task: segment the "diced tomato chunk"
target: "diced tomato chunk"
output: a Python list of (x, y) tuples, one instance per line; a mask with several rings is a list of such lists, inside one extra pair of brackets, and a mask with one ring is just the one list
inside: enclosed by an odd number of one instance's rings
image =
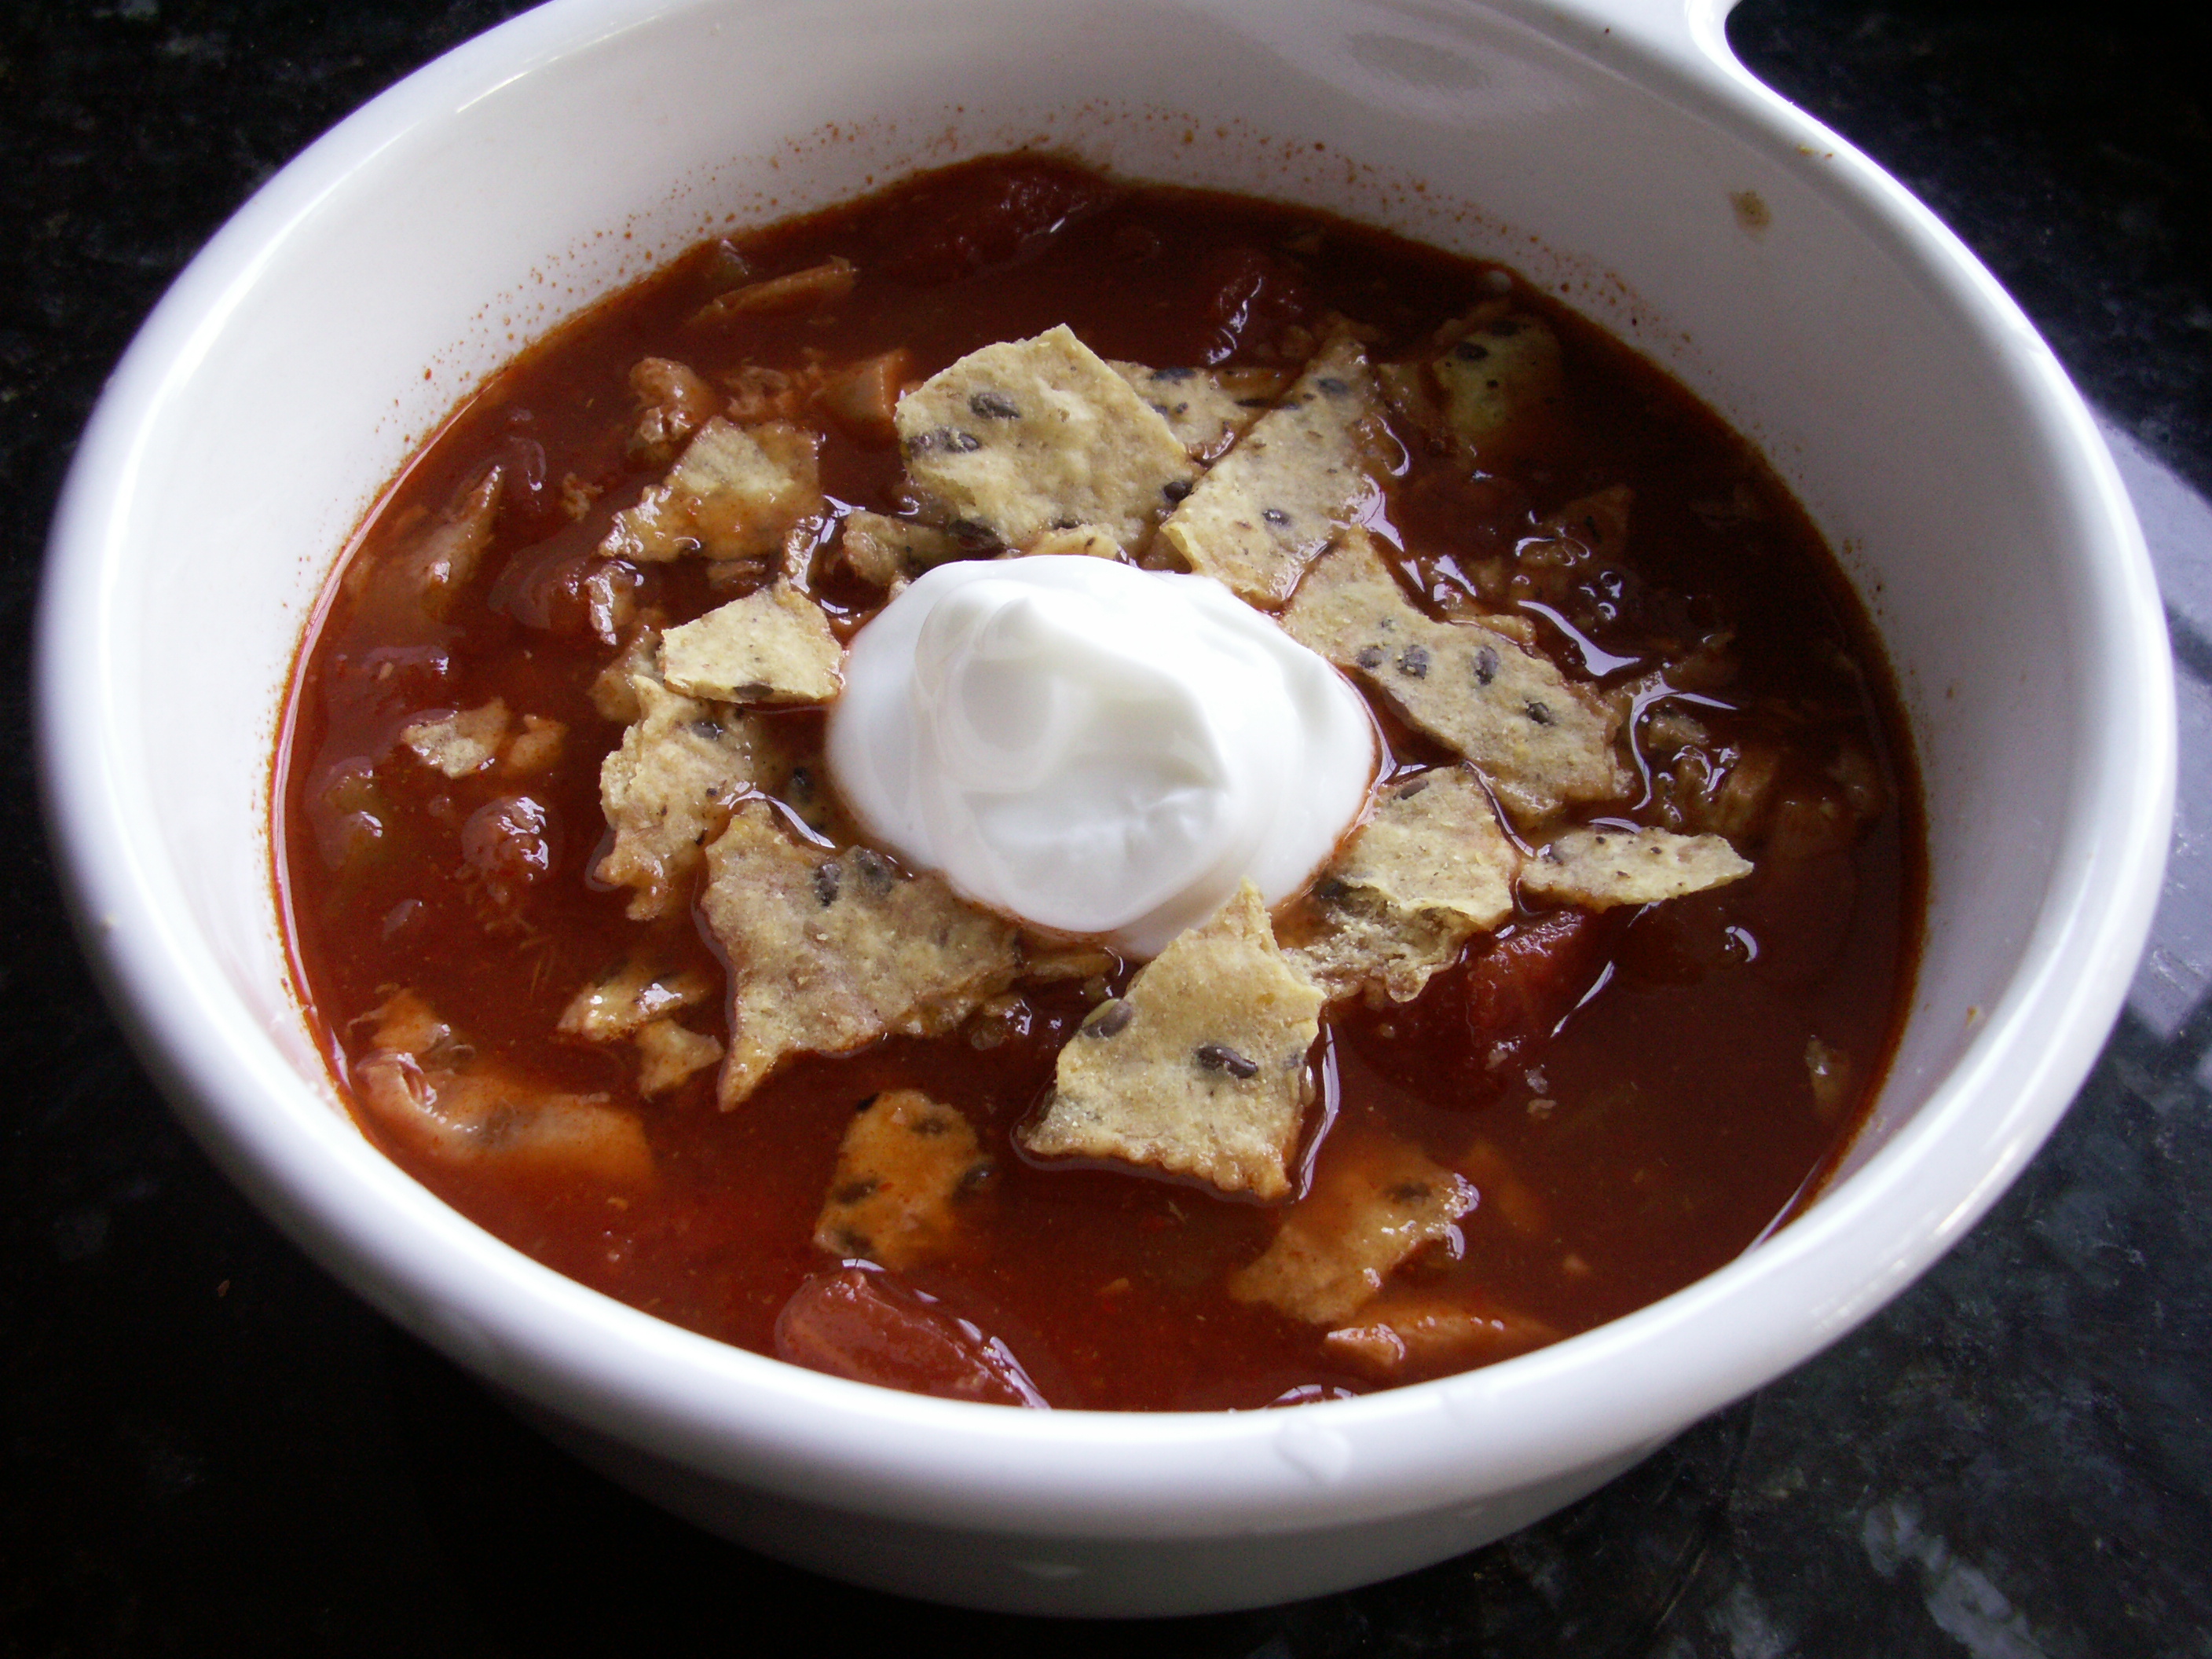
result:
[(1058, 165), (1036, 161), (1014, 163), (961, 176), (939, 187), (912, 191), (884, 210), (873, 244), (899, 249), (884, 266), (891, 276), (921, 286), (949, 282), (982, 270), (1012, 263), (1050, 234), (1109, 202), (1115, 192), (1102, 179)]
[(1492, 1067), (1516, 1057), (1547, 1037), (1588, 991), (1605, 957), (1604, 945), (1613, 932), (1591, 913), (1570, 908), (1550, 915), (1500, 939), (1469, 963), (1465, 981), (1464, 1020), (1476, 1049)]
[(1361, 1042), (1362, 1052), (1385, 1071), (1413, 1079), (1432, 1075), (1440, 1062), (1453, 1073), (1456, 1093), (1471, 1104), (1489, 1099), (1510, 1079), (1516, 1063), (1530, 1062), (1597, 981), (1620, 931), (1624, 913), (1595, 914), (1566, 908), (1522, 925), (1480, 946), (1457, 967), (1437, 975), (1416, 1003), (1387, 1018), (1401, 1032), (1397, 1041)]
[(1279, 258), (1255, 247), (1231, 247), (1215, 251), (1200, 264), (1197, 277), (1205, 298), (1204, 337), (1194, 356), (1202, 362), (1213, 365), (1240, 355), (1272, 354), (1285, 328), (1306, 319), (1314, 307), (1308, 287), (1300, 273)]

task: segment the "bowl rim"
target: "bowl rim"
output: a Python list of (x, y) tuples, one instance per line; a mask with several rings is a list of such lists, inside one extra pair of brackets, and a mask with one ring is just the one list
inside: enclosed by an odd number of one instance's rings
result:
[[(2174, 723), (2170, 661), (2147, 551), (2118, 475), (2079, 395), (2008, 295), (1936, 217), (1865, 157), (1750, 76), (1725, 46), (1726, 0), (1504, 0), (1485, 8), (1610, 66), (1807, 179), (1929, 285), (1996, 365), (2045, 448), (2085, 541), (2081, 579), (2103, 653), (2084, 665), (2085, 695), (2127, 718), (2104, 722), (2096, 836), (2077, 801), (2023, 963), (1956, 1065), (1891, 1142), (1757, 1249), (1666, 1298), (1565, 1342), (1479, 1371), (1290, 1413), (1022, 1413), (908, 1395), (807, 1372), (665, 1323), (545, 1269), (445, 1208), (327, 1109), (270, 1046), (240, 1046), (241, 1017), (184, 969), (200, 960), (160, 869), (132, 843), (129, 787), (106, 740), (120, 717), (103, 699), (125, 490), (173, 378), (226, 321), (252, 266), (303, 216), (341, 196), (350, 171), (415, 125), (634, 21), (707, 0), (557, 0), (474, 39), (394, 86), (323, 137), (262, 188), (193, 260), (133, 340), (86, 429), (54, 518), (40, 600), (34, 672), (41, 793), (74, 919), (111, 1004), (158, 1083), (226, 1173), (316, 1260), (395, 1320), (500, 1385), (660, 1456), (720, 1476), (875, 1513), (993, 1531), (1157, 1538), (1304, 1528), (1347, 1518), (1444, 1508), (1650, 1445), (1826, 1346), (1890, 1299), (1961, 1236), (2015, 1177), (2062, 1115), (2115, 1018), (2158, 894), (2173, 798)], [(1633, 1395), (1590, 1376), (1637, 1375)]]

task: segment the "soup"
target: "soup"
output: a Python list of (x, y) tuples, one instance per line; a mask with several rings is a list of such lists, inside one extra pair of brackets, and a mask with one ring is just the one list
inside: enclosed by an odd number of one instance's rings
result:
[[(536, 345), (462, 406), (370, 514), (301, 650), (279, 763), (279, 871), (300, 981), (364, 1133), (445, 1200), (537, 1260), (641, 1309), (719, 1339), (860, 1380), (1000, 1403), (1120, 1409), (1243, 1408), (1372, 1390), (1502, 1359), (1627, 1313), (1711, 1272), (1789, 1218), (1850, 1140), (1903, 1018), (1921, 907), (1917, 792), (1879, 649), (1810, 526), (1759, 458), (1678, 386), (1511, 273), (1277, 204), (1121, 184), (1047, 159), (1011, 155), (921, 177), (857, 204), (702, 246)], [(1279, 892), (1229, 873), (1164, 929), (1054, 925), (947, 878), (844, 765), (865, 651), (946, 593), (1055, 571), (1072, 586), (1153, 593), (1194, 580), (1359, 702), (1371, 775), (1334, 839)]]

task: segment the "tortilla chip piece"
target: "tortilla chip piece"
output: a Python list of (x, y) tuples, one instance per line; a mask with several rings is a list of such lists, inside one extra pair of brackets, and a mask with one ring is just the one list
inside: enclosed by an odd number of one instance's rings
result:
[(1162, 534), (1197, 574), (1214, 576), (1249, 603), (1273, 609), (1289, 599), (1307, 567), (1379, 492), (1364, 464), (1364, 425), (1377, 415), (1375, 380), (1357, 339), (1340, 331), (1309, 365), (1282, 403), (1265, 415), (1201, 480), (1162, 526)]
[(719, 1063), (725, 1053), (722, 1042), (712, 1036), (694, 1032), (668, 1018), (650, 1022), (635, 1031), (635, 1041), (640, 1052), (639, 1089), (648, 1097), (672, 1090), (696, 1073)]
[(639, 720), (642, 712), (633, 679), (640, 675), (657, 682), (660, 618), (657, 611), (629, 636), (619, 654), (607, 663), (592, 682), (588, 693), (594, 708), (605, 719), (625, 724)]
[(547, 1091), (462, 1042), (422, 998), (402, 989), (380, 1010), (371, 1047), (349, 1069), (354, 1097), (375, 1129), (443, 1164), (457, 1166), (483, 1165), (587, 1177), (615, 1184), (640, 1185), (652, 1180), (652, 1156), (637, 1116), (605, 1105), (605, 1096), (581, 1096)]
[(1626, 794), (1634, 781), (1619, 758), (1616, 738), (1623, 713), (1613, 699), (1569, 680), (1498, 621), (1443, 623), (1427, 617), (1408, 599), (1364, 531), (1354, 531), (1316, 565), (1282, 620), (1291, 635), (1382, 690), (1413, 724), (1473, 762), (1507, 809), (1522, 823), (1540, 821), (1571, 801), (1609, 800)]
[(811, 310), (848, 296), (857, 278), (857, 268), (848, 258), (834, 255), (814, 266), (755, 282), (725, 292), (700, 308), (690, 319), (694, 325), (717, 322), (747, 314)]
[(1099, 1004), (1059, 1054), (1054, 1090), (1039, 1117), (1018, 1132), (1025, 1150), (1042, 1157), (1073, 1156), (1129, 1163), (1206, 1181), (1224, 1191), (1276, 1199), (1291, 1190), (1290, 1160), (1310, 1095), (1305, 1059), (1317, 1036), (1322, 995), (1294, 972), (1277, 946), (1260, 892), (1248, 881), (1213, 918), (1179, 936), (1133, 979), (1124, 997)]
[(996, 1170), (963, 1115), (915, 1089), (884, 1091), (865, 1104), (848, 1126), (841, 1146), (836, 1169), (812, 1237), (817, 1248), (843, 1258), (865, 1258), (896, 1271), (944, 1257), (957, 1242), (963, 1208), (988, 1186)]
[(779, 580), (715, 609), (696, 620), (667, 630), (661, 641), (660, 675), (672, 690), (696, 698), (731, 702), (799, 703), (829, 701), (841, 690), (843, 650), (821, 607), (790, 583)]
[(887, 587), (961, 556), (965, 550), (957, 538), (938, 528), (870, 512), (854, 512), (843, 520), (840, 544), (842, 562), (858, 577), (876, 586)]
[(522, 731), (510, 739), (501, 761), (503, 770), (526, 775), (549, 771), (557, 763), (565, 742), (567, 726), (562, 721), (533, 714), (521, 716)]
[(1684, 836), (1663, 830), (1648, 828), (1630, 831), (1615, 829), (1575, 829), (1558, 836), (1522, 869), (1522, 890), (1529, 896), (1597, 909), (1657, 902), (1730, 883), (1751, 872), (1753, 865), (1739, 855), (1727, 840), (1717, 835)]
[(1208, 464), (1226, 452), (1279, 397), (1289, 378), (1285, 371), (1259, 367), (1154, 369), (1140, 364), (1116, 361), (1109, 364), (1167, 423), (1192, 460)]
[(509, 712), (503, 700), (496, 697), (481, 707), (415, 722), (401, 730), (401, 742), (425, 764), (450, 779), (458, 780), (489, 767), (497, 757), (510, 726)]
[(401, 742), (425, 764), (453, 781), (472, 775), (497, 763), (505, 772), (524, 775), (548, 770), (558, 759), (567, 732), (563, 722), (533, 714), (522, 715), (519, 732), (503, 700), (496, 697), (478, 708), (416, 720), (401, 730)]
[(748, 802), (733, 812), (727, 829), (705, 850), (709, 882), (701, 901), (707, 921), (730, 962), (730, 1049), (719, 1085), (719, 1103), (726, 1111), (744, 1099), (787, 1054), (848, 1051), (889, 1034), (937, 1036), (955, 1029), (984, 1000), (1011, 984), (1020, 967), (1015, 928), (961, 900), (934, 874), (908, 877), (873, 850), (859, 846), (837, 854), (794, 839), (765, 802)]
[(1478, 1200), (1477, 1189), (1463, 1177), (1431, 1162), (1414, 1146), (1379, 1136), (1350, 1146), (1332, 1146), (1311, 1192), (1285, 1212), (1273, 1243), (1258, 1259), (1230, 1276), (1226, 1289), (1239, 1302), (1267, 1304), (1296, 1320), (1335, 1326), (1365, 1305), (1379, 1292), (1387, 1276), (1423, 1246), (1443, 1238)]
[(1559, 1340), (1562, 1333), (1545, 1322), (1510, 1310), (1477, 1310), (1457, 1301), (1394, 1288), (1360, 1310), (1358, 1325), (1332, 1329), (1322, 1339), (1324, 1352), (1378, 1381), (1401, 1381), (1453, 1372), (1492, 1363)]
[(774, 422), (744, 429), (718, 416), (701, 427), (663, 482), (647, 489), (636, 505), (618, 514), (599, 551), (606, 557), (659, 562), (696, 552), (720, 562), (777, 553), (794, 525), (823, 509), (815, 434), (787, 423)]
[(1101, 946), (1068, 942), (1035, 934), (1025, 936), (1023, 978), (1048, 982), (1108, 977), (1122, 966), (1120, 957)]
[(1493, 929), (1514, 911), (1512, 881), (1522, 861), (1475, 775), (1465, 767), (1427, 771), (1391, 788), (1316, 884), (1312, 896), (1321, 921), (1318, 933), (1287, 951), (1293, 963), (1333, 1000), (1372, 986), (1397, 1003), (1413, 1000), (1437, 970), (1451, 963), (1472, 934)]
[(650, 675), (636, 674), (630, 684), (641, 712), (600, 768), (602, 809), (616, 839), (595, 870), (598, 880), (634, 890), (627, 914), (637, 921), (664, 915), (688, 902), (688, 880), (701, 866), (701, 845), (720, 832), (729, 808), (748, 789), (766, 782), (775, 769), (768, 731), (757, 719), (674, 692)]
[(697, 1071), (719, 1061), (724, 1049), (717, 1038), (688, 1030), (672, 1018), (677, 1012), (708, 1000), (715, 988), (708, 977), (693, 971), (660, 972), (647, 960), (632, 957), (611, 968), (577, 992), (562, 1012), (556, 1029), (566, 1035), (603, 1044), (629, 1038), (638, 1048), (640, 1092), (651, 1096), (665, 1092)]
[(614, 965), (578, 991), (565, 1008), (556, 1026), (560, 1032), (595, 1042), (610, 1042), (630, 1036), (648, 1024), (707, 1000), (714, 988), (703, 975), (689, 971), (662, 973), (648, 959), (633, 957)]
[(956, 362), (900, 400), (896, 422), (912, 477), (960, 520), (979, 525), (1008, 547), (1025, 546), (1054, 525), (1096, 524), (1127, 548), (1146, 541), (1158, 515), (1197, 471), (1165, 421), (1063, 325), (1029, 340), (989, 345)]
[(1097, 557), (1115, 561), (1126, 561), (1125, 550), (1109, 532), (1095, 526), (1084, 525), (1048, 530), (1023, 551), (1027, 556), (1069, 556)]
[(1471, 451), (1488, 454), (1516, 445), (1524, 428), (1554, 419), (1565, 398), (1559, 343), (1549, 327), (1534, 318), (1513, 313), (1485, 314), (1479, 309), (1433, 361), (1432, 372), (1441, 393), (1443, 418), (1452, 434)]

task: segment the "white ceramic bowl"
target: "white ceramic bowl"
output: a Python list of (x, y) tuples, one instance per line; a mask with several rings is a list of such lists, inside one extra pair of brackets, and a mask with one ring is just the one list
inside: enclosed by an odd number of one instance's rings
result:
[[(948, 1601), (1050, 1612), (1163, 1613), (1259, 1604), (1380, 1578), (1499, 1536), (1594, 1487), (1684, 1427), (1831, 1342), (1895, 1294), (1974, 1222), (2040, 1144), (2094, 1060), (2145, 934), (2169, 824), (2173, 745), (2168, 658), (2148, 561), (2112, 464), (2059, 367), (1990, 276), (1893, 182), (1733, 64), (1716, 0), (558, 0), (436, 62), (343, 124), (265, 186), (182, 276), (119, 368), (82, 442), (54, 529), (40, 640), (40, 737), (52, 817), (82, 921), (118, 1007), (179, 1111), (234, 1179), (309, 1251), (381, 1310), (510, 1394), (618, 1477), (720, 1532), (830, 1573)], [(1626, 1320), (1489, 1370), (1357, 1401), (1252, 1414), (1030, 1413), (905, 1396), (788, 1368), (664, 1324), (540, 1267), (448, 1210), (368, 1147), (341, 1110), (295, 997), (271, 895), (268, 781), (283, 685), (304, 623), (358, 516), (446, 410), (522, 342), (708, 232), (831, 201), (920, 167), (1022, 143), (1054, 147), (1132, 175), (1287, 195), (1455, 247), (1500, 256), (1651, 355), (1762, 446), (1832, 540), (1888, 642), (1927, 786), (1931, 916), (1912, 1017), (1881, 1102), (1841, 1176), (1805, 1216), (1728, 1267)]]

